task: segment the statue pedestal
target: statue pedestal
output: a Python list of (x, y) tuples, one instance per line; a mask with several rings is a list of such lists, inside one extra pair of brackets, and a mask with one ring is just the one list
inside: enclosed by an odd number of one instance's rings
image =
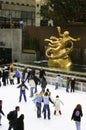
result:
[(55, 59), (49, 59), (48, 62), (48, 66), (51, 67), (59, 68), (63, 69), (67, 70), (65, 69), (69, 70), (70, 70), (70, 69), (72, 65), (71, 59), (69, 58), (65, 59), (57, 59), (59, 60)]

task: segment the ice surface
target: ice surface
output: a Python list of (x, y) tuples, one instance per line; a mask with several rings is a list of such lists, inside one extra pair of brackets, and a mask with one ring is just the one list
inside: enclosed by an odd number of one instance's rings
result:
[[(82, 105), (83, 116), (81, 120), (81, 130), (85, 130), (86, 128), (86, 93), (84, 92), (76, 91), (73, 93), (69, 92), (68, 94), (65, 90), (65, 88), (59, 88), (56, 90), (55, 91), (55, 86), (51, 85), (48, 84), (47, 87), (48, 88), (50, 89), (52, 97), (55, 98), (56, 95), (59, 95), (59, 97), (65, 105), (61, 105), (61, 107), (62, 115), (56, 114), (58, 115), (53, 115), (54, 109), (53, 103), (52, 105), (50, 102), (51, 118), (49, 121), (48, 119), (44, 120), (43, 115), (43, 113), (41, 118), (37, 118), (36, 113), (36, 109), (35, 105), (32, 101), (33, 98), (29, 98), (30, 94), (29, 90), (26, 90), (27, 102), (24, 102), (23, 97), (21, 103), (17, 102), (19, 101), (19, 94), (20, 92), (18, 88), (16, 87), (18, 86), (15, 82), (15, 85), (9, 85), (0, 87), (0, 99), (3, 100), (3, 110), (6, 116), (8, 112), (15, 109), (15, 106), (19, 105), (20, 106), (20, 110), (19, 115), (23, 113), (25, 117), (24, 121), (25, 129), (23, 130), (76, 130), (75, 123), (74, 121), (71, 121), (71, 117), (73, 110), (78, 103)], [(6, 117), (2, 116), (2, 126), (0, 126), (0, 130), (8, 130), (8, 121)], [(41, 89), (39, 84), (38, 87), (38, 91), (42, 90)], [(25, 84), (28, 85), (28, 83)]]

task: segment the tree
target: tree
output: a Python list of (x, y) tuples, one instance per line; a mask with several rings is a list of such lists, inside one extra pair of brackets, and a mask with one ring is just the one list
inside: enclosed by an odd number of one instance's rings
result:
[(81, 9), (83, 8), (80, 3), (80, 0), (48, 0), (47, 4), (41, 6), (41, 15), (43, 18), (44, 19), (48, 19), (46, 20), (52, 19), (54, 23), (54, 26), (65, 24), (69, 24), (70, 22), (77, 21), (75, 20), (79, 17)]

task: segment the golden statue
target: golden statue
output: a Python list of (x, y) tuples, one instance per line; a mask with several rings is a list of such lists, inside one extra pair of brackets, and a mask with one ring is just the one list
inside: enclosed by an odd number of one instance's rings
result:
[(80, 38), (76, 38), (76, 39), (71, 37), (69, 34), (69, 31), (64, 31), (63, 35), (61, 32), (61, 28), (59, 27), (57, 27), (58, 32), (59, 34), (59, 38), (55, 36), (51, 36), (50, 39), (45, 39), (45, 41), (48, 41), (48, 49), (46, 51), (46, 55), (49, 60), (48, 61), (48, 66), (51, 67), (56, 67), (66, 69), (70, 69), (70, 68), (72, 64), (71, 60), (69, 56), (69, 55), (73, 49), (73, 41), (75, 42), (80, 40)]

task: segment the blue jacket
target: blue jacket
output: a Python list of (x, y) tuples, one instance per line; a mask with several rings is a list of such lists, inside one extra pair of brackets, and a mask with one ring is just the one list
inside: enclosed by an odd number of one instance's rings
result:
[(34, 98), (33, 101), (33, 102), (37, 103), (41, 103), (42, 101), (42, 96), (38, 96)]
[(15, 75), (16, 77), (20, 77), (20, 73), (18, 69), (16, 69)]
[(43, 99), (44, 104), (49, 105), (49, 102), (52, 102), (50, 103), (54, 104), (49, 96), (44, 96)]

